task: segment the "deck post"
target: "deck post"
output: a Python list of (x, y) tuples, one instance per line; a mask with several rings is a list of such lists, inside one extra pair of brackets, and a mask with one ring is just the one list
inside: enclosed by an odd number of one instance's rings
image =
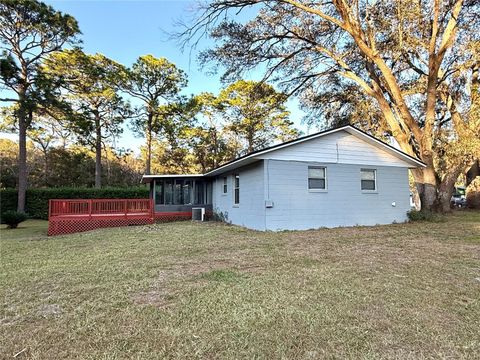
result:
[(92, 217), (92, 214), (93, 200), (91, 199), (89, 199), (88, 205), (89, 215), (89, 219), (93, 218)]
[(125, 217), (127, 220), (128, 216), (127, 217), (128, 209), (128, 200), (125, 199), (124, 202), (124, 207)]

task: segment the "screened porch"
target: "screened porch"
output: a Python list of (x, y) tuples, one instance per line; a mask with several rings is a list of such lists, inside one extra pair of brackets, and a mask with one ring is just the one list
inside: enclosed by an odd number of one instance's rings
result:
[(194, 207), (205, 207), (207, 211), (212, 209), (212, 184), (210, 180), (201, 178), (173, 177), (161, 177), (153, 179), (151, 187), (156, 212), (181, 212), (190, 211)]

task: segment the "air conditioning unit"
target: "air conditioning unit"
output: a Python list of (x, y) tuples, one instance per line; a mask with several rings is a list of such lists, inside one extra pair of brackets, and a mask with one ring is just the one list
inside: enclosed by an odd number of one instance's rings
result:
[(192, 208), (192, 220), (197, 221), (204, 221), (205, 213), (205, 208)]

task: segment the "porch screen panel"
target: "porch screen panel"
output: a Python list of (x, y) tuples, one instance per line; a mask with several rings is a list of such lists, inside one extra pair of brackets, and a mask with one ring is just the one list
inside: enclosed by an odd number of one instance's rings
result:
[(183, 203), (186, 205), (192, 204), (192, 180), (185, 180), (184, 184), (183, 185)]
[(201, 181), (196, 181), (195, 184), (195, 194), (194, 203), (197, 204), (204, 204), (204, 183)]
[(155, 194), (155, 204), (158, 205), (163, 205), (164, 203), (164, 187), (163, 180), (155, 180), (154, 186)]
[(183, 205), (183, 187), (184, 181), (182, 180), (175, 180), (174, 191), (174, 204), (177, 205)]
[(174, 193), (173, 184), (173, 180), (165, 180), (164, 185), (164, 200), (165, 198), (164, 204), (167, 205), (172, 205), (173, 203)]
[(211, 182), (206, 182), (206, 204), (212, 204), (212, 200), (213, 186)]

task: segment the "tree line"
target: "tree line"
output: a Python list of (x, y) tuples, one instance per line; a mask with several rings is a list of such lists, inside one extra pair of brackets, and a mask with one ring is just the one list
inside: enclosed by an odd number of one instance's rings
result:
[[(98, 54), (84, 54), (80, 48), (80, 30), (74, 18), (34, 0), (0, 0), (0, 35), (5, 51), (1, 61), (3, 85), (16, 96), (2, 99), (16, 103), (11, 113), (19, 135), (19, 205), (26, 182), (26, 135), (41, 117), (52, 117), (67, 125), (82, 144), (90, 146), (96, 154), (97, 187), (101, 180), (101, 147), (120, 132), (119, 125), (127, 119), (145, 139), (145, 172), (156, 171), (158, 158), (183, 170), (185, 159), (203, 171), (237, 155), (266, 145), (270, 142), (296, 136), (284, 105), (287, 97), (296, 96), (307, 115), (307, 123), (326, 127), (347, 123), (356, 125), (378, 137), (393, 136), (403, 151), (422, 160), (427, 166), (411, 170), (424, 209), (444, 211), (448, 209), (454, 185), (460, 175), (477, 170), (480, 156), (480, 31), (480, 6), (477, 0), (432, 0), (415, 3), (397, 0), (371, 2), (362, 0), (317, 2), (297, 0), (214, 0), (201, 5), (196, 19), (176, 35), (186, 46), (195, 45), (201, 36), (210, 36), (215, 42), (213, 47), (201, 53), (199, 60), (202, 65), (224, 70), (222, 80), (228, 84), (219, 94), (180, 95), (188, 80), (185, 73), (166, 60), (142, 55), (133, 66), (126, 67)], [(244, 74), (259, 67), (265, 74), (260, 83), (240, 80)], [(237, 13), (252, 7), (257, 11), (246, 21), (240, 21)], [(131, 107), (129, 99), (136, 99), (136, 105)], [(278, 85), (279, 92), (266, 82)]]
[[(18, 144), (2, 141), (2, 176), (2, 186), (16, 186), (18, 190), (18, 211), (24, 211), (26, 186), (55, 186), (67, 184), (93, 185), (100, 188), (105, 181), (109, 186), (137, 180), (142, 173), (178, 171), (182, 172), (205, 171), (242, 154), (265, 146), (275, 141), (283, 141), (298, 136), (299, 132), (294, 128), (285, 105), (287, 96), (266, 83), (242, 80), (235, 81), (221, 90), (219, 94), (205, 93), (186, 96), (181, 94), (188, 82), (187, 74), (166, 59), (148, 55), (140, 56), (133, 65), (127, 67), (101, 54), (87, 54), (82, 49), (80, 28), (75, 18), (36, 0), (0, 0), (0, 39), (3, 53), (0, 58), (1, 91), (2, 113), (1, 130), (18, 133)], [(141, 155), (133, 155), (129, 149), (117, 149), (114, 142), (122, 132), (126, 122), (137, 135), (146, 139)], [(16, 149), (16, 163), (12, 158), (12, 149)]]

